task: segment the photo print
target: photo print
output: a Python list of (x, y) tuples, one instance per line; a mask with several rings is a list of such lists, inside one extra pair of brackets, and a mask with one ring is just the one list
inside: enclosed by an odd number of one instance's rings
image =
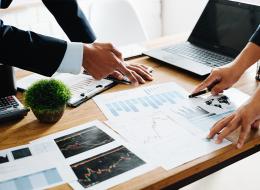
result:
[(86, 188), (93, 186), (102, 182), (131, 170), (143, 165), (146, 163), (129, 150), (123, 146), (120, 146), (100, 154), (73, 164), (72, 163), (71, 167), (78, 179), (79, 184)]
[(1, 164), (9, 162), (8, 153), (6, 152), (2, 153), (0, 153), (0, 164)]
[(29, 148), (29, 147), (23, 145), (21, 146), (12, 148), (3, 150), (0, 151), (0, 164), (3, 164), (8, 162), (12, 162), (18, 159), (25, 158), (31, 156), (32, 156), (32, 154)]
[(96, 126), (92, 126), (80, 131), (73, 133), (54, 139), (55, 142), (59, 148), (65, 158), (68, 158), (84, 152), (101, 146), (110, 143), (114, 141), (114, 139), (107, 134)]
[(29, 148), (21, 148), (23, 149), (19, 149), (11, 151), (14, 159), (15, 160), (27, 157), (32, 156), (32, 154)]
[(235, 110), (235, 106), (231, 101), (227, 95), (221, 94), (222, 95), (214, 96), (210, 96), (206, 98), (196, 97), (198, 98), (193, 98), (192, 102), (202, 109), (212, 114), (220, 114), (229, 112)]

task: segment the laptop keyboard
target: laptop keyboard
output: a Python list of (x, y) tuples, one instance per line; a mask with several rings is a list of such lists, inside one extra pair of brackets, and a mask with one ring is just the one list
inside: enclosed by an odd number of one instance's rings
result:
[(181, 44), (163, 49), (166, 52), (181, 56), (193, 61), (215, 68), (215, 67), (219, 67), (225, 65), (229, 63), (234, 60), (232, 58), (221, 55), (204, 49), (198, 47), (188, 43), (183, 43), (185, 44)]

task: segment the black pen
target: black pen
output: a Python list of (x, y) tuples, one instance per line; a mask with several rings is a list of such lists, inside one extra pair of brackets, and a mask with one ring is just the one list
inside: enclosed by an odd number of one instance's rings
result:
[[(120, 80), (113, 77), (113, 76), (109, 76), (105, 78), (104, 79), (112, 81), (118, 83), (127, 84), (131, 84), (131, 82), (129, 80), (125, 79)], [(89, 75), (87, 71), (85, 70), (82, 72), (87, 75)]]
[[(126, 84), (131, 84), (131, 80), (130, 82), (129, 80), (127, 77), (123, 77), (125, 78), (121, 80), (114, 78), (113, 76), (109, 76), (105, 78), (105, 79), (113, 81), (117, 83)], [(151, 73), (149, 74), (153, 73), (153, 68), (152, 67), (148, 67), (147, 70), (147, 72)]]
[(109, 76), (104, 79), (110, 80), (117, 83), (126, 84), (131, 84), (131, 82), (129, 80), (125, 79), (120, 80), (113, 77), (113, 76)]
[(207, 93), (211, 91), (214, 86), (220, 82), (219, 80), (216, 80), (204, 90), (200, 91), (196, 93), (194, 93), (190, 95), (189, 94), (189, 98), (193, 98)]
[[(123, 77), (125, 78), (121, 80), (117, 79), (114, 77), (110, 75), (111, 76), (109, 76), (104, 79), (110, 80), (117, 83), (126, 84), (131, 84), (131, 82), (127, 77)], [(147, 72), (151, 73), (149, 74), (153, 73), (153, 68), (152, 67), (148, 67), (147, 70)], [(84, 74), (88, 74), (88, 73), (85, 69), (83, 72)]]

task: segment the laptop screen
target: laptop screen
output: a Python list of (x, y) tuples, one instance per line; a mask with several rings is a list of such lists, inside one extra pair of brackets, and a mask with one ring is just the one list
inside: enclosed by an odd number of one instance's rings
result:
[(207, 5), (198, 21), (189, 38), (188, 41), (198, 46), (218, 52), (232, 57), (236, 57), (241, 51), (245, 46), (249, 40), (251, 36), (255, 31), (260, 23), (260, 7), (253, 5), (246, 4), (225, 0), (209, 0)]

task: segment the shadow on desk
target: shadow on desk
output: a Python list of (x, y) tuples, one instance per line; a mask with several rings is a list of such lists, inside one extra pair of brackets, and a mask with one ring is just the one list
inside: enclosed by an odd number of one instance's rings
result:
[[(22, 121), (14, 121), (6, 123), (4, 127), (1, 127), (1, 132), (5, 133), (7, 135), (0, 137), (1, 147), (2, 149), (7, 148), (9, 148), (18, 144), (26, 144), (35, 139), (31, 139), (31, 135), (32, 136), (36, 139), (46, 135), (47, 131), (55, 125), (56, 124), (43, 124), (41, 123), (36, 119), (21, 125), (18, 124)], [(11, 136), (13, 140), (11, 142), (9, 139)], [(14, 139), (13, 137), (14, 135), (15, 137)]]

